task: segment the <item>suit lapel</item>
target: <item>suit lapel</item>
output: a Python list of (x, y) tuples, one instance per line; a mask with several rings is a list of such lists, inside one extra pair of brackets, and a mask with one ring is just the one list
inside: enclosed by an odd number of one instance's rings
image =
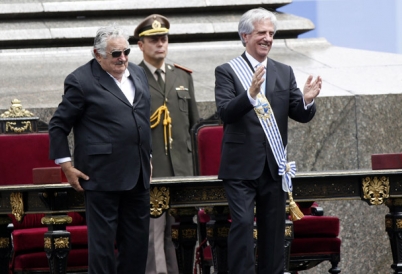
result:
[(274, 89), (277, 76), (277, 71), (273, 61), (268, 58), (267, 60), (266, 79), (266, 97), (271, 104), (272, 102)]
[(253, 67), (250, 62), (246, 56), (246, 54), (244, 51), (242, 55), (241, 54), (242, 57), (246, 62), (251, 69), (254, 74), (255, 71)]
[(95, 78), (98, 78), (100, 85), (120, 100), (127, 105), (131, 107), (131, 104), (121, 90), (116, 84), (115, 82), (109, 74), (105, 71), (104, 71), (96, 60), (94, 60), (92, 67), (93, 73)]
[(133, 105), (133, 107), (136, 107), (139, 102), (140, 102), (143, 95), (144, 90), (142, 86), (140, 86), (141, 81), (139, 77), (129, 66), (128, 69), (130, 73), (129, 79), (130, 77), (132, 81), (133, 81), (135, 89), (135, 95)]

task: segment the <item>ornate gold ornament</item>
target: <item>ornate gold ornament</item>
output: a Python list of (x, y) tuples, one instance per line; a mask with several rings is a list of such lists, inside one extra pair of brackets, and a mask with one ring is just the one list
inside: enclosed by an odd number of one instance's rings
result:
[(18, 124), (15, 122), (6, 122), (6, 132), (11, 131), (15, 133), (21, 133), (26, 131), (29, 129), (30, 132), (32, 132), (32, 126), (30, 121), (22, 121), (21, 124), (25, 125), (21, 127), (17, 127), (16, 125)]
[(384, 199), (387, 199), (389, 196), (389, 189), (390, 187), (389, 178), (384, 176), (380, 177), (375, 176), (371, 178), (367, 177), (362, 179), (364, 198), (365, 199), (369, 200), (371, 205), (380, 205), (384, 203)]
[(385, 227), (388, 228), (392, 228), (392, 219), (390, 218), (385, 218)]
[(164, 187), (152, 187), (151, 191), (150, 192), (150, 206), (151, 204), (150, 212), (151, 216), (157, 217), (161, 216), (163, 212), (169, 209), (170, 196), (169, 189), (170, 188)]
[(220, 237), (228, 237), (229, 232), (230, 228), (225, 226), (223, 227), (218, 227), (217, 232), (217, 236)]
[(10, 246), (10, 239), (8, 238), (1, 237), (0, 240), (0, 248), (2, 249), (6, 248)]
[(396, 226), (399, 230), (400, 229), (402, 228), (402, 219), (397, 219), (396, 222)]
[(171, 232), (172, 239), (177, 240), (179, 239), (179, 234), (178, 229), (174, 228), (173, 229), (172, 227)]
[(195, 229), (183, 229), (182, 232), (182, 238), (185, 239), (194, 239), (197, 235), (197, 230)]
[(10, 194), (10, 202), (12, 210), (12, 213), (15, 217), (17, 221), (21, 221), (24, 214), (24, 208), (23, 201), (23, 197), (21, 192), (14, 192)]
[(15, 118), (28, 117), (32, 117), (35, 115), (29, 111), (22, 108), (21, 101), (17, 99), (13, 99), (11, 102), (12, 104), (8, 111), (6, 111), (2, 114), (0, 116), (2, 118)]
[(47, 249), (51, 249), (51, 238), (49, 237), (45, 237), (44, 240), (44, 248)]
[(253, 237), (256, 241), (258, 238), (258, 230), (254, 228), (253, 231)]
[(68, 237), (59, 237), (54, 239), (54, 243), (55, 249), (66, 248), (70, 247), (69, 246), (69, 241)]
[(290, 226), (286, 226), (285, 229), (285, 237), (290, 237), (292, 234), (292, 227)]
[(206, 228), (207, 238), (213, 238), (214, 232), (213, 227), (208, 227)]
[(64, 215), (60, 216), (48, 216), (42, 217), (41, 222), (42, 224), (47, 225), (65, 224), (69, 224), (72, 223), (72, 217), (71, 217), (67, 215)]

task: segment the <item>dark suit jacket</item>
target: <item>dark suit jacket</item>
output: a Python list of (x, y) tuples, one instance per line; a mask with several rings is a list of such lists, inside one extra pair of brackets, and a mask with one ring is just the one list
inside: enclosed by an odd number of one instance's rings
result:
[(166, 65), (165, 84), (165, 91), (161, 90), (160, 86), (144, 62), (142, 62), (138, 65), (144, 68), (148, 79), (151, 98), (151, 115), (166, 101), (172, 122), (172, 140), (173, 138), (172, 148), (167, 155), (165, 154), (163, 116), (159, 125), (152, 129), (152, 151), (153, 177), (180, 176), (188, 176), (193, 175), (192, 154), (190, 131), (192, 127), (199, 119), (198, 111), (195, 99), (193, 80), (190, 73), (167, 63)]
[[(224, 179), (249, 180), (257, 179), (262, 173), (266, 161), (267, 161), (272, 175), (274, 179), (279, 180), (278, 167), (267, 139), (254, 110), (241, 83), (229, 63), (217, 67), (215, 71), (216, 82), (215, 87), (215, 97), (218, 113), (224, 124), (224, 133), (222, 144), (221, 160), (219, 174), (219, 178)], [(306, 110), (304, 109), (303, 96), (302, 92), (298, 89), (293, 72), (290, 66), (285, 65), (268, 58), (266, 81), (266, 96), (273, 110), (277, 122), (284, 146), (287, 146), (288, 117), (303, 123), (310, 121), (313, 117), (316, 111), (315, 104)], [(242, 57), (249, 63), (244, 53)]]
[(109, 74), (104, 71), (94, 58), (90, 61), (76, 70), (66, 77), (64, 85), (65, 93), (62, 100), (49, 124), (50, 146), (50, 158), (54, 159), (66, 157), (71, 157), (67, 137), (72, 128), (74, 132), (74, 166), (90, 177), (88, 181), (80, 180), (82, 187), (87, 190), (106, 191), (117, 191), (133, 189), (141, 172), (145, 188), (149, 188), (151, 143), (150, 122), (150, 95), (148, 91), (148, 83), (143, 69), (134, 64), (129, 63), (128, 69), (135, 88), (135, 96), (134, 105), (131, 104)]

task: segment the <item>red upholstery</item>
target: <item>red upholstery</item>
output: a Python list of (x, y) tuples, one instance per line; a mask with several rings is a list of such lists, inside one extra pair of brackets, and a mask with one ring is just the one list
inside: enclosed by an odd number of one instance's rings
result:
[(307, 238), (314, 237), (318, 238), (331, 237), (336, 237), (339, 235), (339, 231), (340, 225), (339, 218), (330, 216), (317, 216), (305, 215), (301, 220), (294, 222), (294, 238)]
[(197, 143), (198, 160), (199, 168), (199, 175), (217, 175), (219, 168), (220, 164), (221, 142), (223, 135), (223, 125), (214, 125), (210, 126), (202, 127), (198, 130)]
[[(30, 272), (37, 271), (49, 271), (48, 262), (45, 251), (39, 251), (37, 252), (32, 252), (28, 254), (19, 255), (18, 258), (14, 260), (14, 268), (13, 266), (14, 271), (32, 271)], [(88, 263), (88, 252), (86, 247), (82, 249), (72, 249), (69, 253), (67, 261), (67, 271), (82, 270), (86, 270)]]
[(340, 254), (340, 249), (341, 241), (338, 237), (326, 238), (297, 238), (295, 237), (292, 242), (291, 249), (291, 256), (297, 256), (309, 254), (323, 254), (327, 253), (329, 254), (336, 253)]
[(49, 137), (47, 133), (33, 133), (31, 134), (6, 134), (0, 135), (0, 149), (1, 153), (0, 168), (0, 185), (30, 184), (33, 182), (32, 169), (39, 167), (52, 167), (56, 166), (53, 160), (49, 160)]
[[(7, 134), (0, 135), (0, 149), (1, 153), (0, 164), (0, 185), (8, 185), (33, 184), (33, 168), (53, 167), (57, 166), (53, 160), (49, 160), (49, 138), (48, 133), (31, 133), (29, 134)], [(25, 215), (21, 223), (16, 221), (13, 215), (9, 215), (15, 228), (12, 233), (13, 249), (12, 259), (9, 265), (11, 274), (17, 271), (49, 271), (49, 265), (48, 260), (44, 251), (44, 234), (49, 230), (46, 226), (41, 224), (41, 219), (46, 215), (38, 213)], [(87, 229), (85, 218), (78, 213), (71, 212), (67, 214), (73, 218), (72, 223), (67, 226), (67, 231), (70, 231), (71, 241), (71, 249), (68, 256), (67, 270), (84, 270), (88, 268)], [(66, 181), (64, 174), (62, 172), (62, 180)]]

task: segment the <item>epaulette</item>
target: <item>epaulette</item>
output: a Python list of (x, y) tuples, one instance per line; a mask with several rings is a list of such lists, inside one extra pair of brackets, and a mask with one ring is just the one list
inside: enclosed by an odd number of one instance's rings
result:
[(180, 65), (176, 64), (174, 64), (174, 66), (183, 70), (189, 73), (190, 73), (194, 72), (190, 69)]

